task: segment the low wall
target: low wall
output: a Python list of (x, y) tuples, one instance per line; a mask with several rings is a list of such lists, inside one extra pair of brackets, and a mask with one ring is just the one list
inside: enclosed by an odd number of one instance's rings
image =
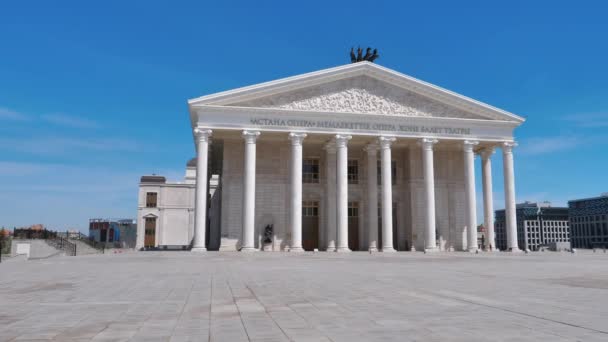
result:
[(11, 245), (12, 256), (17, 254), (17, 244), (30, 244), (30, 252), (29, 259), (47, 258), (50, 257), (63, 254), (63, 252), (47, 244), (46, 240), (40, 239), (13, 239)]

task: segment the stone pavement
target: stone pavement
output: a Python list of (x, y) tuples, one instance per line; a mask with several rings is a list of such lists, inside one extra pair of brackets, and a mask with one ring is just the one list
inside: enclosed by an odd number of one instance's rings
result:
[(0, 341), (52, 340), (59, 341), (458, 341), (608, 341), (608, 253), (533, 253), (528, 255), (455, 253), (430, 255), (419, 253), (370, 254), (364, 253), (337, 254), (241, 253), (136, 252), (138, 253), (95, 255), (0, 263)]

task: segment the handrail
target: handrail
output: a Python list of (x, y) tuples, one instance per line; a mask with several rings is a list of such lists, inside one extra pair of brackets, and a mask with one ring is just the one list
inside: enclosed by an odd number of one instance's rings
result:
[(97, 250), (101, 253), (105, 253), (105, 243), (98, 242), (94, 240), (88, 236), (79, 232), (77, 233), (79, 234), (71, 234), (69, 239), (78, 240)]
[(71, 242), (67, 239), (62, 237), (57, 236), (53, 238), (46, 239), (47, 243), (51, 245), (60, 250), (64, 251), (67, 256), (76, 256), (76, 248), (77, 250), (76, 244)]

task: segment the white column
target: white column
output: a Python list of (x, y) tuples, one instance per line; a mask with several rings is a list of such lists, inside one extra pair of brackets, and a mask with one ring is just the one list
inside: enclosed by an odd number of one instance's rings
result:
[(502, 146), (503, 154), (503, 167), (504, 181), (505, 203), (506, 228), (507, 240), (507, 247), (510, 252), (520, 252), (518, 245), (516, 211), (514, 176), (513, 157), (512, 148), (518, 145), (514, 142), (504, 142)]
[(348, 192), (347, 169), (347, 157), (348, 159), (347, 145), (352, 136), (348, 135), (342, 135), (338, 134), (335, 138), (337, 153), (337, 234), (337, 241), (336, 252), (350, 252), (348, 244)]
[(207, 205), (207, 197), (208, 192), (207, 185), (208, 151), (209, 142), (212, 131), (208, 129), (195, 128), (194, 131), (197, 141), (197, 159), (196, 182), (195, 205), (195, 218), (194, 235), (191, 252), (202, 252), (206, 251), (205, 241), (206, 239)]
[(476, 194), (475, 184), (474, 147), (480, 143), (477, 141), (464, 141), (463, 145), (464, 155), (464, 166), (465, 188), (466, 214), (467, 241), (468, 251), (470, 252), (474, 252), (478, 251), (477, 233)]
[(422, 148), (423, 170), (424, 177), (425, 199), (425, 251), (433, 252), (438, 250), (436, 244), (435, 208), (435, 197), (434, 174), (433, 147), (438, 141), (437, 139), (424, 138), (419, 141)]
[(373, 252), (378, 250), (378, 197), (377, 174), (377, 152), (378, 146), (373, 143), (369, 143), (364, 149), (367, 153), (367, 186), (368, 220), (369, 251)]
[(336, 206), (337, 202), (336, 195), (336, 149), (335, 142), (331, 141), (325, 145), (326, 155), (326, 169), (327, 181), (326, 185), (327, 209), (327, 224), (326, 228), (327, 232), (327, 251), (336, 251), (336, 240), (337, 236), (336, 231), (336, 227), (337, 223), (336, 218)]
[(256, 251), (254, 242), (255, 234), (255, 190), (256, 168), (256, 141), (261, 132), (257, 131), (249, 131), (245, 130), (242, 134), (245, 141), (244, 166), (243, 195), (243, 227), (242, 231), (243, 235), (242, 240), (242, 246), (241, 251), (245, 252)]
[(382, 192), (382, 252), (395, 252), (393, 245), (393, 238), (392, 195), (391, 151), (391, 144), (395, 141), (395, 137), (389, 137), (383, 136), (378, 138), (381, 152)]
[(291, 143), (292, 156), (291, 161), (291, 239), (290, 252), (303, 252), (302, 243), (302, 149), (303, 151), (302, 143), (307, 134), (303, 133), (290, 133), (289, 136)]
[(482, 168), (482, 180), (483, 190), (484, 212), (484, 226), (486, 230), (486, 237), (485, 246), (487, 251), (496, 251), (495, 239), (494, 222), (493, 194), (492, 181), (492, 176), (491, 157), (494, 153), (494, 147), (487, 147), (481, 152)]

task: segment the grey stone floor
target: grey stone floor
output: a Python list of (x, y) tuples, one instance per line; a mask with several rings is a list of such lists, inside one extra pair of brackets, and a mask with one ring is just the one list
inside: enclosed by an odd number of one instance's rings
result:
[(445, 341), (608, 341), (608, 254), (579, 253), (575, 255), (549, 252), (525, 255), (456, 253), (429, 255), (407, 252), (387, 255), (360, 253), (343, 254), (327, 253), (312, 254), (266, 253), (246, 254), (209, 252), (203, 255), (184, 252), (136, 252), (125, 254), (64, 257), (43, 260), (0, 263), (0, 341), (48, 340), (65, 341)]

